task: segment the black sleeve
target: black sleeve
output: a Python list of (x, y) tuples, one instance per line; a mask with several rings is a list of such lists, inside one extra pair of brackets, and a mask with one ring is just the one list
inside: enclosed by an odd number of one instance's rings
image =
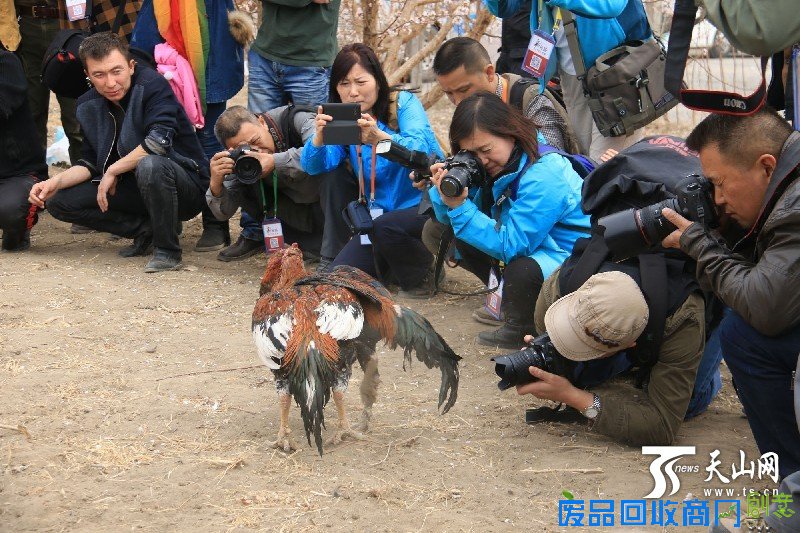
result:
[(8, 119), (16, 109), (23, 105), (27, 97), (27, 83), (21, 62), (17, 56), (11, 52), (3, 50), (0, 53), (0, 119)]

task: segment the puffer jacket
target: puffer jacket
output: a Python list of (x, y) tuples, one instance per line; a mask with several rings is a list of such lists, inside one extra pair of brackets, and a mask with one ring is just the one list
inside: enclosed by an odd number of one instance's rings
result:
[[(797, 167), (800, 162), (800, 132), (793, 132), (782, 148), (777, 170), (773, 173), (758, 219), (748, 235), (756, 237), (753, 256), (748, 258), (715, 239), (698, 223), (692, 224), (682, 235), (680, 241), (681, 249), (697, 261), (697, 277), (703, 287), (712, 290), (720, 299), (763, 335), (776, 336), (800, 324), (800, 202), (800, 171)], [(795, 168), (782, 179), (778, 171), (785, 162), (791, 162)]]
[(198, 89), (194, 74), (188, 61), (176, 51), (173, 47), (166, 43), (159, 43), (154, 50), (154, 58), (157, 64), (157, 70), (167, 79), (177, 98), (193, 125), (199, 129), (203, 127), (205, 123)]
[[(430, 196), (437, 218), (443, 223), (452, 225), (456, 238), (507, 264), (517, 258), (527, 256), (536, 260), (546, 278), (569, 257), (576, 239), (588, 236), (590, 224), (589, 219), (581, 210), (581, 194), (582, 180), (575, 172), (567, 159), (556, 153), (548, 153), (529, 166), (519, 180), (516, 196), (505, 200), (498, 206), (492, 207), (492, 215), (496, 217), (498, 208), (501, 225), (497, 228), (496, 220), (480, 211), (480, 192), (454, 209), (447, 208), (435, 187), (430, 189)], [(516, 170), (500, 177), (492, 186), (492, 194), (495, 202), (515, 181), (528, 162), (528, 156), (523, 154)]]

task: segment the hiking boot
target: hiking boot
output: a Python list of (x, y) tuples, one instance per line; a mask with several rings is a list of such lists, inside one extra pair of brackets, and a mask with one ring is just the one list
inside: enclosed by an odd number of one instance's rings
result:
[(471, 316), (475, 321), (492, 326), (498, 327), (504, 325), (504, 316), (501, 311), (501, 318), (499, 319), (495, 318), (486, 308), (485, 306), (481, 306), (474, 311)]
[[(417, 287), (406, 290), (401, 289), (398, 293), (398, 296), (418, 300), (431, 298), (434, 294), (435, 286), (434, 281), (434, 269), (431, 268), (424, 279)], [(445, 271), (443, 267), (439, 277), (439, 286), (443, 285), (445, 278)]]
[(4, 251), (15, 252), (19, 252), (24, 251), (30, 248), (30, 230), (14, 231), (4, 230), (2, 240), (2, 248)]
[(153, 249), (153, 235), (149, 232), (145, 232), (135, 237), (132, 244), (121, 249), (118, 253), (121, 257), (126, 257), (145, 256), (150, 254)]
[(505, 323), (496, 330), (482, 332), (477, 335), (477, 343), (486, 346), (506, 349), (511, 350), (518, 350), (524, 346), (524, 336), (532, 332), (535, 328), (522, 328)]
[(204, 228), (201, 236), (193, 249), (198, 252), (208, 252), (222, 249), (223, 247), (230, 246), (231, 242), (230, 235), (226, 228), (220, 227), (216, 225), (209, 225)]
[(322, 256), (320, 259), (315, 272), (321, 273), (325, 273), (330, 271), (330, 267), (334, 259)]
[(182, 266), (180, 253), (176, 254), (172, 254), (157, 250), (150, 261), (146, 265), (144, 269), (144, 273), (153, 273), (158, 272), (180, 270)]
[(224, 262), (239, 261), (250, 257), (264, 250), (264, 241), (248, 239), (240, 235), (235, 244), (231, 245), (224, 249), (218, 254), (217, 259)]
[(89, 227), (74, 223), (70, 226), (70, 234), (86, 234), (93, 233), (96, 231)]

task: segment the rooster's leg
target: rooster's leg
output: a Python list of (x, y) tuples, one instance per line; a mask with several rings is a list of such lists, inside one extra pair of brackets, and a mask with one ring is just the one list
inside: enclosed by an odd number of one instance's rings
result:
[(291, 430), (289, 426), (289, 413), (292, 399), (290, 394), (279, 393), (280, 413), (280, 425), (276, 441), (267, 443), (272, 447), (280, 449), (288, 453), (299, 448), (293, 440), (291, 436)]
[(360, 388), (360, 392), (363, 408), (361, 420), (357, 427), (359, 431), (367, 432), (372, 416), (372, 408), (377, 396), (377, 390), (380, 383), (377, 360), (374, 357), (367, 360), (364, 369), (364, 378), (361, 383)]
[(352, 429), (345, 411), (344, 398), (344, 391), (339, 391), (333, 390), (333, 397), (337, 412), (338, 418), (337, 429), (335, 433), (328, 443), (335, 445), (340, 443), (346, 437), (350, 437), (356, 440), (364, 440), (364, 435)]

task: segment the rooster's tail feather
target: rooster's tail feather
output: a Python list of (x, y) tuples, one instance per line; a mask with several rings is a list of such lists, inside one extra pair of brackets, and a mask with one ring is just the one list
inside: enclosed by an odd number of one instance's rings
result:
[(330, 399), (331, 391), (331, 385), (334, 379), (334, 368), (330, 361), (326, 359), (314, 340), (310, 340), (300, 346), (294, 367), (288, 376), (289, 390), (300, 408), (305, 432), (309, 445), (311, 445), (311, 434), (313, 433), (316, 446), (320, 455), (322, 455), (322, 439), (321, 430), (324, 426), (324, 408)]

